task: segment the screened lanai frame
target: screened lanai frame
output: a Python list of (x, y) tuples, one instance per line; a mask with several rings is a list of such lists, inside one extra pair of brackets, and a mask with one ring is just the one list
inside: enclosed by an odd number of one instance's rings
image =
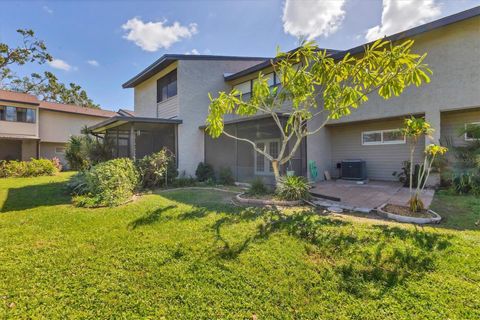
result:
[(121, 116), (111, 118), (91, 127), (87, 128), (86, 132), (103, 139), (108, 139), (112, 146), (112, 153), (115, 158), (127, 157), (135, 160), (166, 148), (173, 153), (178, 165), (178, 124), (182, 124), (182, 120), (172, 119), (146, 118)]
[[(230, 168), (235, 180), (239, 182), (250, 182), (259, 177), (267, 183), (274, 183), (273, 169), (269, 160), (255, 151), (249, 143), (234, 139), (222, 134), (219, 138), (213, 139), (206, 131), (204, 136), (205, 142), (205, 162), (212, 165), (217, 173), (223, 168)], [(269, 148), (279, 149), (281, 145), (281, 134), (273, 119), (267, 115), (225, 121), (225, 131), (235, 136), (251, 140), (258, 144), (263, 143), (267, 144), (267, 151), (273, 151)], [(280, 167), (280, 171), (283, 176), (288, 173), (307, 177), (307, 160), (306, 139), (303, 139), (302, 143), (292, 159), (287, 164)], [(281, 121), (285, 124), (287, 116), (280, 116)], [(289, 144), (287, 152), (295, 142), (294, 138)], [(257, 168), (263, 164), (263, 171)]]

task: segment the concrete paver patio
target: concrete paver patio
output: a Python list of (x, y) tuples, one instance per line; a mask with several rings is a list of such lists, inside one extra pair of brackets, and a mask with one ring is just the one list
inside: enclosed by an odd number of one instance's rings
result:
[[(366, 212), (373, 210), (385, 203), (389, 203), (399, 205), (407, 205), (409, 198), (409, 192), (408, 188), (404, 188), (400, 182), (384, 181), (370, 181), (365, 184), (360, 184), (355, 181), (343, 180), (331, 180), (317, 183), (309, 192), (321, 198), (327, 198), (327, 201), (318, 200), (324, 204), (330, 203), (333, 205), (338, 204), (348, 208), (355, 209)], [(433, 199), (434, 193), (434, 189), (427, 189), (422, 193), (421, 198), (427, 208), (429, 207)]]

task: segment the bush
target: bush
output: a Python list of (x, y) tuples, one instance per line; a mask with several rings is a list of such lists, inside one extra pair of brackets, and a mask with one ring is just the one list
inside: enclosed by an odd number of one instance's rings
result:
[(167, 149), (165, 149), (147, 156), (137, 161), (136, 165), (140, 176), (140, 185), (144, 188), (152, 188), (165, 186), (169, 184), (177, 177), (178, 173), (176, 168), (175, 157), (173, 153)]
[(177, 188), (195, 186), (196, 184), (196, 179), (192, 177), (186, 177), (182, 176), (184, 177), (179, 177), (173, 180), (172, 185)]
[(198, 181), (203, 182), (209, 180), (215, 180), (215, 175), (214, 170), (212, 166), (206, 163), (200, 162), (197, 167), (195, 174), (197, 178)]
[(219, 170), (219, 174), (218, 183), (222, 185), (234, 185), (235, 181), (233, 174), (230, 168), (228, 167), (224, 168), (222, 168)]
[[(402, 164), (402, 169), (400, 173), (396, 171), (391, 174), (396, 177), (397, 177), (404, 187), (409, 187), (410, 181), (410, 161), (403, 161)], [(418, 183), (418, 179), (420, 172), (423, 172), (423, 164), (415, 164), (412, 177), (413, 181), (412, 186), (414, 188), (416, 188)], [(425, 177), (422, 182), (422, 184), (425, 180)]]
[(78, 174), (72, 178), (69, 184), (71, 191), (75, 196), (73, 200), (75, 205), (89, 207), (112, 206), (116, 206), (126, 202), (131, 198), (138, 183), (138, 173), (132, 160), (125, 158), (120, 158), (104, 162), (96, 165), (84, 172)]
[(480, 196), (480, 175), (473, 172), (461, 172), (463, 173), (458, 173), (453, 177), (452, 182), (452, 187), (455, 192), (459, 194), (470, 194)]
[(102, 162), (107, 161), (113, 158), (112, 152), (113, 148), (111, 141), (107, 139), (100, 140), (89, 135), (84, 135), (82, 136), (71, 136), (66, 146), (65, 157), (69, 165), (69, 168), (73, 170), (83, 170)]
[(31, 177), (48, 175), (52, 175), (57, 174), (59, 170), (53, 160), (43, 159), (32, 159), (29, 161), (0, 161), (0, 177)]
[(283, 200), (293, 201), (306, 199), (310, 198), (309, 189), (309, 185), (304, 177), (292, 176), (288, 176), (286, 177), (282, 177), (280, 181), (277, 184), (276, 193), (279, 198)]
[(247, 192), (250, 195), (264, 195), (269, 193), (269, 191), (262, 179), (257, 177), (252, 182)]

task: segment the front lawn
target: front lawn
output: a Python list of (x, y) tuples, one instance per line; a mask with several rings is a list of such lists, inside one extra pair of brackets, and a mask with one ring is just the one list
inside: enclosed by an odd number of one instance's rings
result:
[[(322, 217), (312, 212), (282, 212), (237, 208), (230, 204), (231, 194), (212, 190), (180, 190), (146, 195), (129, 204), (116, 208), (84, 209), (71, 206), (69, 196), (63, 192), (64, 183), (70, 174), (63, 173), (55, 177), (0, 179), (0, 318), (8, 318), (193, 319), (252, 319), (254, 314), (259, 319), (333, 319), (346, 318), (369, 319), (478, 319), (480, 314), (480, 231), (473, 225), (452, 225), (466, 230), (451, 229), (448, 224), (442, 228), (420, 227), (356, 218), (334, 218)], [(470, 210), (479, 210), (478, 203)]]

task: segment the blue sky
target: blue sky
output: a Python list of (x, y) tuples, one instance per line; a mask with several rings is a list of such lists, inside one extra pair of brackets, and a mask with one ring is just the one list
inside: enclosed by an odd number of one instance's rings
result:
[(16, 70), (20, 74), (49, 70), (54, 72), (62, 82), (76, 82), (85, 88), (94, 101), (106, 109), (133, 108), (133, 89), (121, 89), (121, 84), (165, 53), (180, 53), (253, 56), (274, 56), (276, 45), (287, 51), (297, 46), (299, 37), (315, 39), (322, 48), (346, 49), (363, 43), (380, 35), (389, 34), (479, 5), (480, 0), (301, 0), (229, 1), (179, 1), (81, 1), (49, 1), (3, 2), (0, 14), (0, 41), (15, 45), (20, 39), (14, 31), (19, 28), (32, 28), (39, 38), (45, 41), (51, 54), (57, 59), (52, 65), (28, 65)]

